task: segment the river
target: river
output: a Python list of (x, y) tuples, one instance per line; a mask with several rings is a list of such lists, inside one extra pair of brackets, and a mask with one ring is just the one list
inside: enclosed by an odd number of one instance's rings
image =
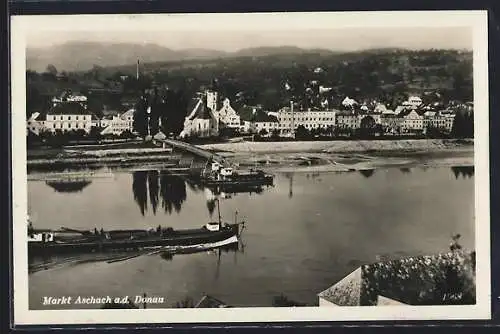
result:
[[(146, 255), (115, 263), (97, 262), (54, 267), (32, 273), (29, 277), (30, 309), (99, 307), (101, 305), (42, 305), (43, 297), (82, 296), (129, 296), (144, 295), (163, 298), (163, 302), (147, 307), (170, 307), (187, 298), (197, 301), (204, 295), (208, 294), (233, 306), (272, 306), (274, 297), (282, 294), (295, 301), (309, 305), (317, 305), (317, 294), (338, 281), (362, 264), (410, 255), (431, 254), (448, 250), (451, 234), (460, 233), (462, 246), (474, 249), (474, 167), (382, 168), (361, 171), (312, 173), (304, 172), (277, 173), (273, 187), (230, 195), (226, 193), (220, 203), (221, 216), (231, 222), (236, 214), (247, 222), (238, 251), (226, 252), (208, 252), (186, 255), (176, 255), (169, 260), (157, 255)], [(160, 225), (178, 229), (198, 227), (217, 217), (213, 194), (193, 184), (187, 184), (183, 178), (155, 171), (121, 171), (69, 183), (65, 182), (36, 180), (28, 181), (29, 211), (36, 228), (58, 228), (62, 226), (81, 229), (148, 228)]]

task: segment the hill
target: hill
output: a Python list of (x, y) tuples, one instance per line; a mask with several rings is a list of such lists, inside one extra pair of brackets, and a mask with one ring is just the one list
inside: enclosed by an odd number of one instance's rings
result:
[(197, 59), (216, 58), (226, 53), (220, 51), (207, 49), (196, 49), (174, 50), (154, 44), (110, 43), (88, 42), (69, 42), (64, 44), (43, 48), (27, 48), (27, 69), (38, 71), (44, 71), (48, 64), (52, 64), (60, 71), (84, 71), (89, 70), (95, 65), (104, 67), (131, 64), (135, 64), (138, 58), (144, 63), (163, 61), (167, 60), (172, 61), (188, 59)]
[(155, 44), (111, 43), (89, 42), (70, 42), (58, 45), (42, 48), (27, 48), (27, 69), (40, 72), (45, 70), (50, 63), (55, 66), (57, 70), (69, 72), (90, 70), (96, 65), (102, 67), (111, 67), (125, 65), (135, 65), (138, 58), (143, 63), (170, 62), (190, 60), (196, 60), (241, 57), (258, 57), (283, 54), (300, 54), (308, 52), (313, 52), (325, 54), (329, 54), (333, 52), (325, 49), (307, 50), (291, 46), (246, 48), (233, 52), (228, 52), (210, 49), (196, 48), (175, 50)]

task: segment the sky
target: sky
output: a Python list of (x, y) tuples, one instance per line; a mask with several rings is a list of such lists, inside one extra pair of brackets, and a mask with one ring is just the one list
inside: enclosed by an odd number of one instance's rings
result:
[(323, 48), (335, 50), (353, 50), (394, 47), (412, 49), (472, 49), (472, 32), (470, 28), (460, 27), (430, 28), (404, 28), (394, 29), (390, 28), (316, 29), (307, 29), (299, 31), (287, 31), (279, 30), (262, 32), (248, 31), (177, 31), (173, 32), (151, 31), (144, 32), (76, 31), (46, 32), (34, 31), (27, 35), (27, 47), (46, 47), (73, 41), (86, 41), (116, 43), (120, 42), (131, 43), (152, 43), (173, 49), (205, 48), (232, 52), (244, 48), (266, 46), (295, 46), (303, 48)]
[(249, 14), (166, 14), (144, 15), (90, 15), (42, 16), (20, 17), (13, 27), (13, 32), (24, 30), (24, 36), (28, 47), (43, 47), (73, 41), (125, 42), (132, 43), (152, 43), (174, 49), (198, 48), (234, 51), (244, 48), (264, 46), (296, 46), (304, 48), (324, 48), (338, 50), (352, 50), (394, 47), (413, 49), (446, 48), (472, 50), (474, 23), (478, 22), (473, 11), (443, 12), (363, 12), (321, 13), (271, 13)]

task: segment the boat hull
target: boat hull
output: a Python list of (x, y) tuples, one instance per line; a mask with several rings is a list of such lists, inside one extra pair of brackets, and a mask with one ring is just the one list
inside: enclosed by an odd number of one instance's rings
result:
[(202, 185), (209, 186), (231, 186), (235, 187), (256, 186), (272, 186), (274, 181), (272, 176), (268, 176), (260, 178), (243, 179), (234, 178), (223, 180), (218, 180), (214, 179), (204, 178), (200, 180)]
[(28, 242), (28, 256), (46, 255), (58, 253), (85, 253), (94, 252), (117, 251), (133, 250), (153, 248), (184, 246), (193, 246), (209, 244), (221, 242), (239, 236), (239, 224), (230, 224), (218, 231), (209, 231), (205, 229), (182, 231), (173, 231), (166, 235), (162, 236), (144, 236), (138, 237), (131, 234), (132, 238), (108, 239), (101, 237), (90, 236), (87, 240), (71, 241), (37, 242)]

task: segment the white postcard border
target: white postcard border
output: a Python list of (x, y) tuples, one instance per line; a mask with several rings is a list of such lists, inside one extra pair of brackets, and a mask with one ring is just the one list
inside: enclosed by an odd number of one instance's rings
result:
[[(339, 321), (402, 320), (440, 320), (491, 319), (489, 172), (488, 36), (486, 11), (431, 11), (425, 12), (380, 12), (228, 14), (173, 14), (46, 16), (13, 16), (11, 22), (11, 39), (12, 137), (13, 245), (14, 297), (14, 320), (16, 325), (71, 324), (181, 323)], [(29, 310), (26, 229), (27, 204), (26, 138), (25, 133), (26, 83), (25, 35), (31, 29), (64, 29), (67, 23), (74, 27), (80, 25), (87, 30), (152, 30), (151, 25), (156, 29), (179, 29), (188, 27), (192, 29), (265, 29), (272, 27), (279, 29), (308, 29), (376, 27), (472, 27), (473, 31), (475, 134), (474, 148), (475, 170), (475, 200), (477, 272), (476, 305), (464, 306), (307, 307), (289, 308), (263, 308), (183, 309), (101, 310)]]

